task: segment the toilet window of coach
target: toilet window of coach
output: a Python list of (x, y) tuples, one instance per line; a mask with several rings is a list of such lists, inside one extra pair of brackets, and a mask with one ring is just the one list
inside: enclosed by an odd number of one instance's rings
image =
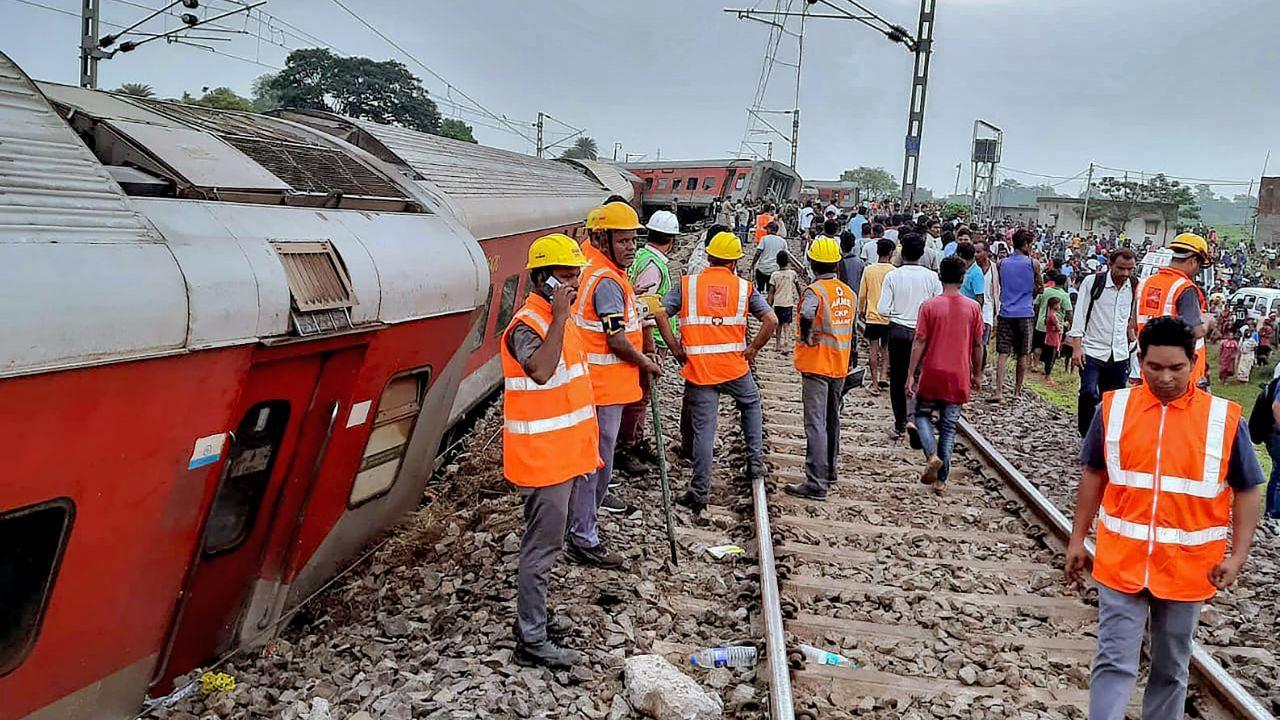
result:
[(45, 613), (56, 582), (58, 571), (74, 520), (74, 505), (70, 499), (61, 498), (0, 513), (0, 676), (13, 671), (23, 663), (36, 643)]

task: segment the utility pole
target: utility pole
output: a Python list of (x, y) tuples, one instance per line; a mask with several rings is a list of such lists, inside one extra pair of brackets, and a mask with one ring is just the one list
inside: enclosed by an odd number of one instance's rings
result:
[(544, 113), (540, 111), (537, 115), (537, 120), (535, 124), (536, 130), (536, 158), (543, 158), (544, 146), (543, 142), (544, 122)]
[(932, 41), (936, 0), (921, 0), (918, 28), (914, 45), (914, 68), (905, 149), (902, 194), (902, 200), (909, 205), (913, 200), (917, 185), (919, 164), (920, 147), (922, 138), (927, 84), (932, 48)]
[(622, 142), (615, 142), (613, 148), (613, 161), (617, 161), (618, 157), (618, 153), (622, 146)]
[[(1260, 209), (1262, 190), (1262, 179), (1265, 178), (1269, 162), (1270, 154), (1270, 150), (1267, 151), (1262, 171), (1259, 182), (1259, 195), (1253, 213), (1253, 217), (1250, 241), (1250, 247), (1255, 248), (1258, 244), (1257, 231), (1258, 217)], [(1249, 192), (1251, 196), (1252, 185), (1251, 181)]]
[(107, 54), (99, 46), (99, 17), (101, 0), (82, 0), (82, 20), (80, 50), (80, 87), (92, 89), (97, 89), (99, 60)]
[(1086, 184), (1086, 194), (1079, 231), (1081, 236), (1083, 237), (1085, 230), (1087, 216), (1091, 195), (1092, 183), (1092, 179), (1095, 163), (1091, 162), (1088, 169)]
[(790, 165), (793, 170), (796, 169), (799, 126), (799, 120), (800, 110), (797, 105), (793, 112)]
[(773, 146), (773, 141), (767, 141), (767, 160), (772, 160)]
[(962, 163), (956, 163), (956, 174), (955, 185), (953, 191), (953, 196), (958, 195), (958, 191), (961, 173)]

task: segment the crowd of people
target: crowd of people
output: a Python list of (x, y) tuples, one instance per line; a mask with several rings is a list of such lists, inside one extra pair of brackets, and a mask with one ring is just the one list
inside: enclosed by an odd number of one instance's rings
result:
[[(723, 205), (720, 218), (695, 241), (683, 274), (677, 277), (669, 260), (681, 227), (671, 211), (655, 211), (643, 228), (635, 210), (616, 197), (587, 217), (585, 243), (554, 233), (532, 243), (528, 265), (534, 289), (503, 335), (504, 405), (504, 472), (523, 494), (525, 529), (519, 557), (516, 660), (564, 668), (577, 662), (577, 654), (556, 644), (566, 625), (547, 611), (547, 585), (560, 552), (572, 561), (608, 570), (622, 570), (625, 560), (607, 547), (596, 522), (599, 511), (630, 509), (610, 492), (623, 475), (644, 474), (660, 459), (646, 438), (644, 416), (665, 357), (679, 365), (683, 381), (679, 456), (689, 462), (690, 481), (676, 501), (698, 516), (709, 504), (719, 396), (732, 398), (742, 431), (747, 478), (764, 478), (761, 403), (751, 363), (767, 344), (791, 355), (801, 388), (806, 447), (804, 480), (783, 487), (787, 495), (824, 503), (839, 475), (841, 457), (859, 450), (840, 447), (843, 403), (852, 388), (888, 395), (893, 414), (887, 435), (921, 451), (920, 479), (939, 495), (946, 492), (961, 409), (979, 393), (995, 404), (1020, 397), (1034, 356), (1047, 377), (1060, 359), (1081, 376), (1077, 413), (1084, 469), (1066, 570), (1078, 580), (1086, 566), (1085, 536), (1098, 533), (1092, 578), (1100, 585), (1098, 646), (1091, 686), (1091, 718), (1122, 718), (1137, 677), (1143, 627), (1150, 617), (1153, 640), (1144, 718), (1180, 718), (1194, 626), (1201, 602), (1234, 582), (1250, 550), (1264, 480), (1241, 406), (1208, 392), (1206, 340), (1217, 323), (1196, 278), (1221, 255), (1198, 233), (1181, 233), (1168, 244), (1166, 264), (1139, 280), (1139, 254), (1128, 243), (1064, 237), (1032, 225), (976, 225), (923, 208), (776, 207), (768, 202)], [(868, 350), (859, 362), (859, 335)]]

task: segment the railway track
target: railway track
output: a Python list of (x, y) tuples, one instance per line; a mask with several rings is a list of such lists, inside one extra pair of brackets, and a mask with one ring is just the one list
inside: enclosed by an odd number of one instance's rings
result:
[[(846, 397), (839, 481), (824, 504), (797, 499), (780, 492), (781, 484), (803, 479), (804, 435), (800, 389), (788, 355), (767, 348), (755, 363), (764, 406), (766, 462), (772, 467), (768, 483), (758, 482), (754, 493), (761, 585), (761, 624), (767, 650), (759, 677), (768, 679), (773, 720), (880, 715), (886, 717), (1084, 717), (1096, 627), (1096, 591), (1067, 586), (1060, 569), (1070, 523), (968, 423), (962, 426), (947, 493), (940, 497), (918, 482), (921, 454), (884, 434), (892, 419), (887, 397), (855, 391)], [(1273, 718), (1202, 649), (1196, 651), (1188, 711), (1202, 718)], [(857, 663), (853, 668), (807, 665), (796, 649), (800, 642), (838, 653)]]

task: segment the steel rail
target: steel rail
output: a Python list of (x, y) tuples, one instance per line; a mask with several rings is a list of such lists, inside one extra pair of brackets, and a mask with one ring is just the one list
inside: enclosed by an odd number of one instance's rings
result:
[(771, 530), (768, 512), (768, 499), (763, 477), (757, 476), (752, 481), (752, 490), (758, 550), (758, 559), (760, 571), (761, 607), (765, 619), (766, 653), (770, 671), (770, 720), (794, 720), (794, 703), (785, 641)]
[[(961, 418), (958, 427), (967, 442), (992, 466), (997, 470), (1014, 490), (1063, 542), (1069, 540), (1072, 530), (1072, 522), (1015, 467), (966, 419)], [(1193, 642), (1191, 665), (1208, 683), (1215, 695), (1243, 718), (1250, 720), (1277, 720), (1273, 715), (1217, 662), (1199, 642)], [(1094, 543), (1086, 540), (1086, 550), (1092, 560), (1095, 550)]]

